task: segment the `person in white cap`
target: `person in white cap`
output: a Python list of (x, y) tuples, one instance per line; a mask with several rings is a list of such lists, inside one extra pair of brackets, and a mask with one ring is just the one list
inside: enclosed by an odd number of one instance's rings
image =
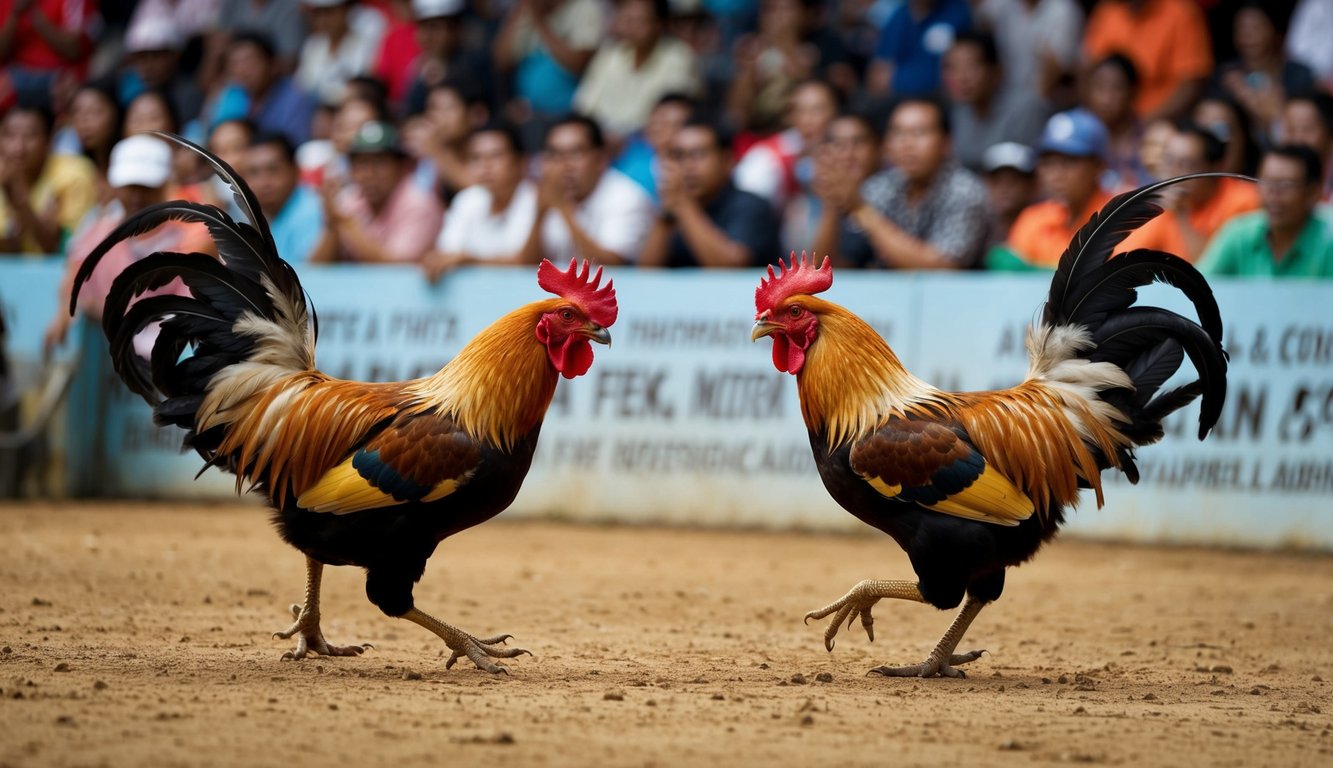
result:
[[(58, 291), (59, 300), (56, 314), (46, 330), (45, 345), (47, 353), (64, 342), (72, 320), (66, 309), (74, 277), (88, 254), (127, 217), (151, 205), (167, 200), (172, 167), (172, 150), (162, 139), (140, 134), (123, 139), (112, 149), (108, 177), (114, 195), (111, 202), (90, 212), (71, 240), (67, 252), (67, 269)], [(129, 265), (156, 251), (215, 254), (216, 249), (204, 225), (175, 221), (165, 223), (146, 233), (122, 241), (109, 251), (80, 292), (79, 310), (95, 320), (100, 319), (104, 301), (114, 279)], [(177, 283), (163, 287), (158, 293), (174, 293), (184, 288)]]

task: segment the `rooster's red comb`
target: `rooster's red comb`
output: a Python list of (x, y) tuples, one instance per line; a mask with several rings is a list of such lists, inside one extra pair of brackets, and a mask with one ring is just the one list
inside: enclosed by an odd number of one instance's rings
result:
[(755, 293), (756, 312), (760, 314), (773, 309), (778, 303), (791, 296), (801, 294), (813, 295), (824, 291), (831, 287), (833, 278), (832, 267), (826, 255), (818, 268), (814, 267), (812, 258), (803, 251), (799, 259), (793, 251), (790, 260), (790, 267), (780, 257), (778, 263), (779, 271), (775, 272), (772, 265), (768, 266), (768, 276), (762, 279)]
[(600, 266), (589, 281), (590, 263), (584, 259), (581, 270), (576, 259), (571, 259), (569, 268), (563, 271), (554, 266), (549, 260), (543, 259), (538, 270), (538, 283), (541, 288), (574, 303), (595, 323), (603, 327), (610, 327), (617, 318), (618, 308), (612, 282), (609, 278), (605, 286), (598, 288), (602, 275)]

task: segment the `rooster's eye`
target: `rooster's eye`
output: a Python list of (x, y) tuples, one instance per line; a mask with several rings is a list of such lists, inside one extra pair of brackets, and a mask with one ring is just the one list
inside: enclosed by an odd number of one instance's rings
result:
[(569, 309), (565, 309), (560, 312), (560, 316), (563, 321), (569, 322), (574, 319), (574, 313)]
[(790, 314), (793, 318), (800, 317), (803, 311), (801, 307), (797, 305), (792, 305), (789, 311)]

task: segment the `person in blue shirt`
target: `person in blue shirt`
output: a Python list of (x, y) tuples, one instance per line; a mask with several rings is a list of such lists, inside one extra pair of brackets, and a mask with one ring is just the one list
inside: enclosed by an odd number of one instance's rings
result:
[(972, 14), (967, 0), (906, 0), (889, 17), (880, 34), (867, 75), (866, 89), (872, 96), (913, 97), (930, 95), (939, 90), (941, 83), (941, 59), (959, 33), (970, 31), (973, 25)]
[(316, 102), (313, 97), (302, 90), (292, 78), (283, 74), (271, 41), (262, 33), (246, 32), (234, 35), (226, 50), (224, 75), (228, 83), (205, 110), (206, 129), (230, 119), (247, 118), (261, 131), (282, 133), (293, 146), (298, 146), (310, 138), (311, 123)]
[(689, 119), (697, 108), (696, 101), (690, 96), (679, 93), (669, 93), (660, 98), (653, 108), (643, 129), (631, 135), (612, 166), (640, 185), (656, 203), (659, 199), (658, 180), (660, 173), (660, 157), (675, 134)]
[(283, 135), (276, 133), (259, 133), (251, 142), (244, 157), (244, 176), (254, 192), (264, 216), (268, 219), (278, 253), (284, 260), (297, 265), (308, 263), (310, 253), (323, 233), (324, 215), (320, 195), (301, 184), (293, 147)]

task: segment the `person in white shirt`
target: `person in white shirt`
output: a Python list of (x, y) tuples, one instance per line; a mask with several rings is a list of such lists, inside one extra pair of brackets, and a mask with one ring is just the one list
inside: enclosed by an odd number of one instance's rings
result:
[(462, 190), (455, 196), (437, 240), (435, 250), (427, 254), (422, 263), (427, 278), (434, 283), (447, 271), (469, 264), (518, 264), (524, 261), (524, 249), (537, 215), (537, 187), (525, 178), (526, 162), (517, 132), (507, 124), (492, 122), (474, 130), (468, 140), (467, 155), (472, 185)]
[(611, 27), (614, 36), (602, 43), (587, 69), (575, 94), (573, 105), (577, 111), (593, 118), (613, 137), (624, 138), (643, 128), (654, 105), (665, 95), (675, 92), (697, 97), (702, 91), (702, 81), (695, 52), (685, 42), (665, 34), (670, 17), (669, 0), (617, 0)]
[(310, 33), (303, 44), (295, 77), (298, 85), (306, 92), (315, 95), (322, 104), (339, 104), (346, 94), (348, 80), (371, 72), (386, 30), (386, 21), (382, 13), (372, 7), (361, 7), (357, 0), (301, 0), (308, 22)]
[(537, 198), (537, 215), (524, 247), (523, 260), (534, 264), (544, 257), (558, 264), (574, 258), (587, 259), (603, 264), (631, 263), (636, 260), (655, 217), (655, 206), (643, 188), (618, 171), (609, 167), (609, 155), (600, 125), (589, 117), (573, 114), (554, 123), (546, 133)]

